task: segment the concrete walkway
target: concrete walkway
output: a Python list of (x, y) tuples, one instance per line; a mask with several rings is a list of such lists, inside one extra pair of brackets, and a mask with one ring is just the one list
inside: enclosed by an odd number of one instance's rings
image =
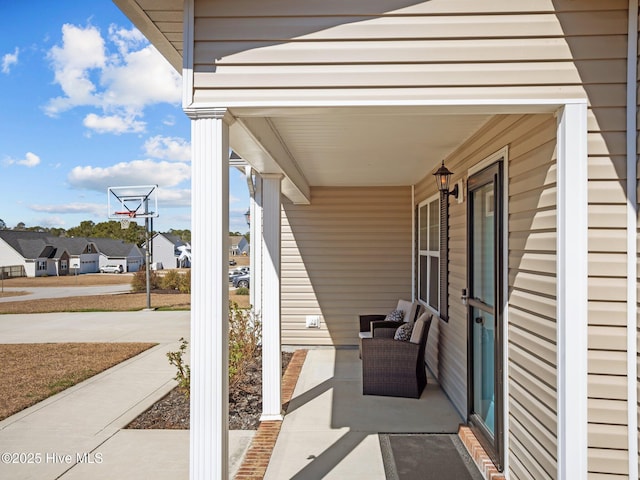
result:
[[(178, 350), (180, 336), (189, 339), (189, 312), (121, 312), (115, 313), (78, 313), (27, 315), (0, 315), (0, 343), (89, 342), (156, 342), (160, 344), (143, 353), (0, 422), (0, 478), (16, 480), (93, 479), (137, 479), (172, 480), (188, 478), (189, 450), (189, 431), (122, 430), (127, 424), (173, 388), (175, 371), (167, 361), (166, 352)], [(254, 432), (230, 432), (230, 468), (236, 470)]]

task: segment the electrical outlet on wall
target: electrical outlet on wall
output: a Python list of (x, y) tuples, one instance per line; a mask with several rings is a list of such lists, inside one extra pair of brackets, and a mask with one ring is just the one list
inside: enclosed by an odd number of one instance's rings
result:
[(320, 328), (320, 316), (318, 315), (307, 315), (306, 318), (306, 327), (309, 328)]

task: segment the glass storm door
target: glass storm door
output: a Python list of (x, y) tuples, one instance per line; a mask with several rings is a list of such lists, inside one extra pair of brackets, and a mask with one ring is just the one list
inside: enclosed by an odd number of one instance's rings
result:
[(502, 351), (501, 345), (502, 293), (502, 162), (500, 161), (470, 177), (468, 183), (468, 313), (468, 383), (469, 387), (468, 404), (469, 423), (497, 465), (502, 466)]

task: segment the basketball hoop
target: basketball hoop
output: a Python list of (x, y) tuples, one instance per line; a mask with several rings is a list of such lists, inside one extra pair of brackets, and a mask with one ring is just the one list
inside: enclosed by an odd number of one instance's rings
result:
[(136, 217), (136, 211), (117, 211), (113, 213), (118, 217), (127, 217), (132, 218)]
[(131, 218), (135, 218), (136, 216), (136, 212), (134, 211), (116, 211), (118, 212), (114, 212), (114, 215), (120, 218), (120, 222), (121, 228), (122, 230), (127, 229), (130, 227), (131, 222)]

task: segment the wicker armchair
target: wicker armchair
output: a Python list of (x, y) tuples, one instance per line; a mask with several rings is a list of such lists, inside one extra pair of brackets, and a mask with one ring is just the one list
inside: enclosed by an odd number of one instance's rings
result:
[[(382, 328), (386, 327), (397, 328), (402, 322), (389, 322), (385, 324), (379, 322), (385, 320), (387, 314), (368, 314), (359, 316), (360, 338), (369, 338), (372, 336), (371, 331), (371, 322), (377, 322), (377, 327)], [(395, 309), (404, 311), (404, 322), (415, 321), (418, 316), (421, 307), (420, 303), (416, 301), (412, 302), (406, 300), (400, 299)]]
[[(362, 339), (361, 347), (363, 391), (364, 395), (375, 395), (419, 398), (427, 382), (424, 360), (425, 349), (432, 318), (431, 314), (425, 313), (416, 321), (410, 341), (395, 340), (391, 338), (380, 338), (374, 332), (374, 337)], [(388, 337), (388, 330), (383, 335)]]
[(419, 315), (421, 307), (420, 303), (416, 301), (412, 302), (406, 300), (400, 299), (395, 309), (400, 310), (404, 312), (404, 316), (403, 320), (399, 322), (385, 321), (386, 314), (375, 314), (359, 315), (359, 324), (360, 328), (359, 335), (360, 344), (363, 338), (373, 338), (373, 329), (384, 328), (389, 329), (393, 332), (404, 322), (413, 322)]

